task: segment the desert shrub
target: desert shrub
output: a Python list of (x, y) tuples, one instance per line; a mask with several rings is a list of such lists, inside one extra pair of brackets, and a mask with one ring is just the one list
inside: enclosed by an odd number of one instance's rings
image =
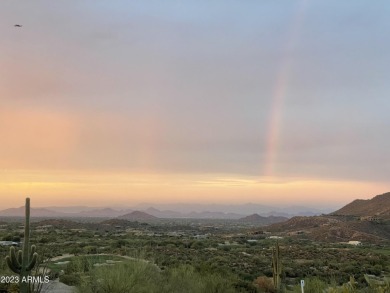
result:
[(357, 284), (354, 278), (352, 277), (350, 277), (350, 281), (347, 283), (346, 283), (341, 286), (334, 286), (330, 287), (325, 290), (325, 293), (355, 293), (362, 292), (358, 290), (356, 286)]
[(329, 285), (317, 277), (313, 277), (306, 280), (305, 281), (305, 293), (314, 293), (323, 292), (324, 289)]
[(260, 292), (271, 292), (271, 293), (275, 292), (274, 284), (272, 279), (265, 276), (259, 276), (254, 282), (255, 286), (259, 288)]
[[(328, 289), (328, 284), (317, 277), (313, 277), (311, 278), (306, 278), (305, 281), (304, 292), (307, 293), (316, 293), (327, 292), (324, 290)], [(301, 292), (300, 285), (296, 285), (293, 292)]]
[(91, 261), (86, 257), (82, 256), (80, 257), (76, 257), (72, 258), (65, 268), (65, 273), (68, 274), (78, 273), (87, 272), (91, 269), (92, 265)]
[(72, 258), (68, 264), (66, 266), (64, 270), (65, 274), (69, 274), (68, 275), (75, 273), (81, 272), (81, 263), (80, 263), (78, 258)]
[(165, 272), (162, 282), (162, 287), (160, 292), (173, 293), (219, 293), (224, 293), (235, 292), (234, 288), (227, 278), (225, 278), (220, 275), (216, 274), (209, 273), (204, 275), (198, 272), (191, 266), (183, 265), (178, 267), (169, 269)]
[(237, 292), (232, 285), (228, 278), (220, 275), (211, 273), (203, 274), (197, 271), (193, 266), (185, 265), (169, 269), (162, 274), (157, 267), (144, 261), (135, 261), (111, 266), (107, 266), (95, 268), (90, 271), (90, 278), (86, 279), (78, 288), (79, 292), (88, 293), (127, 293), (125, 292), (150, 293), (222, 293)]
[(194, 249), (201, 249), (205, 247), (205, 243), (204, 243), (201, 241), (195, 241), (191, 244), (191, 248)]
[(72, 286), (76, 286), (80, 284), (81, 282), (81, 280), (80, 275), (76, 274), (72, 274), (68, 275), (63, 275), (59, 276), (59, 281), (67, 285)]
[(79, 287), (79, 291), (85, 293), (93, 292), (96, 293), (114, 293), (137, 292), (141, 293), (154, 292), (158, 292), (156, 287), (158, 283), (157, 281), (159, 274), (158, 268), (144, 261), (135, 261), (133, 262), (124, 263), (111, 266), (104, 266), (95, 268), (90, 272), (91, 276), (88, 280), (82, 283)]
[(366, 281), (369, 286), (369, 288), (370, 292), (377, 293), (386, 293), (390, 292), (390, 278), (384, 278), (383, 282), (379, 282), (375, 280), (373, 280), (367, 275), (364, 276)]

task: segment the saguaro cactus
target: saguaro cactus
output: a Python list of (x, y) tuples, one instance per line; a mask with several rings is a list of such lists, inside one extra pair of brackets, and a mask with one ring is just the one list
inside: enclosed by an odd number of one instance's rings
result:
[(281, 281), (281, 277), (282, 268), (280, 260), (280, 253), (279, 246), (278, 241), (273, 249), (273, 255), (272, 259), (273, 263), (273, 280), (275, 289), (278, 293), (280, 291)]
[(33, 245), (31, 246), (31, 250), (29, 249), (30, 227), (29, 228), (30, 220), (30, 199), (26, 197), (25, 210), (25, 228), (24, 235), (23, 250), (19, 250), (16, 254), (15, 250), (15, 246), (10, 248), (10, 255), (6, 257), (6, 261), (9, 268), (14, 272), (20, 275), (19, 285), (20, 289), (20, 293), (29, 293), (29, 281), (28, 279), (29, 273), (36, 263), (38, 254), (35, 251), (35, 246)]

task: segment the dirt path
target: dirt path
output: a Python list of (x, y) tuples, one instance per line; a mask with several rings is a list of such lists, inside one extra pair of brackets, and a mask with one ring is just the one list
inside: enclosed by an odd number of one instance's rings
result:
[(57, 279), (52, 281), (51, 281), (47, 284), (43, 284), (41, 293), (76, 293), (77, 291), (75, 287), (73, 286), (69, 286), (62, 283)]
[(76, 256), (73, 254), (65, 254), (63, 255), (51, 258), (49, 261), (53, 262), (56, 261), (66, 258)]
[[(140, 261), (152, 264), (152, 265), (156, 265), (154, 264), (149, 262), (148, 260), (135, 258), (133, 257), (120, 255), (112, 254), (103, 253), (99, 254), (93, 254), (77, 255), (80, 256), (103, 256), (101, 255), (110, 256), (115, 256), (120, 257), (126, 259), (137, 261)], [(73, 254), (65, 254), (63, 255), (51, 258), (50, 260), (51, 262), (55, 262), (65, 258), (76, 256)]]

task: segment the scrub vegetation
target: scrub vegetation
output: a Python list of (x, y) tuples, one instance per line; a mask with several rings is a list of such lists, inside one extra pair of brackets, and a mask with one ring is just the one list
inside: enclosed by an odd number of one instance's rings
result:
[[(68, 285), (74, 286), (81, 292), (278, 292), (301, 292), (300, 281), (305, 279), (305, 292), (389, 292), (390, 259), (389, 252), (389, 243), (364, 243), (358, 246), (341, 243), (312, 241), (306, 234), (273, 238), (264, 228), (261, 232), (251, 226), (227, 220), (173, 220), (149, 223), (121, 220), (98, 220), (88, 219), (58, 220), (35, 220), (31, 225), (30, 244), (37, 244), (37, 251), (40, 256), (33, 273), (39, 271), (39, 267), (46, 266), (46, 274)], [(23, 240), (24, 233), (21, 219), (9, 219), (1, 224), (0, 239), (17, 242)], [(1, 275), (15, 275), (7, 266), (5, 258), (9, 253), (10, 247), (0, 245), (0, 265)], [(1, 288), (7, 292), (17, 292), (17, 285), (3, 283)]]

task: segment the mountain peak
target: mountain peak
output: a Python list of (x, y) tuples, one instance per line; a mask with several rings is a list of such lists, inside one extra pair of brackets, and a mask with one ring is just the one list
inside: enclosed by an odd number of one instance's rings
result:
[(336, 211), (331, 214), (333, 215), (358, 216), (364, 217), (367, 216), (377, 216), (383, 218), (390, 218), (390, 192), (375, 196), (371, 199), (364, 200), (360, 199), (355, 200)]
[(263, 217), (256, 213), (253, 214), (239, 219), (242, 222), (253, 223), (266, 225), (281, 222), (285, 221), (289, 218), (283, 217), (273, 216)]
[(154, 220), (159, 218), (144, 212), (140, 211), (137, 210), (118, 217), (119, 219), (123, 219), (131, 221), (137, 221)]

